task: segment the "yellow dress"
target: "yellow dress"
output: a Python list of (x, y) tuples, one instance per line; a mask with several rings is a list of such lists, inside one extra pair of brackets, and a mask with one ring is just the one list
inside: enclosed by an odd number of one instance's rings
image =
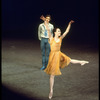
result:
[(55, 41), (54, 38), (48, 43), (50, 43), (51, 51), (49, 57), (49, 58), (48, 64), (45, 70), (43, 71), (46, 72), (47, 74), (54, 75), (61, 75), (61, 73), (60, 68), (64, 68), (66, 65), (67, 67), (70, 62), (70, 57), (66, 56), (65, 54), (60, 51), (62, 40), (61, 36), (60, 38), (60, 41), (58, 42)]

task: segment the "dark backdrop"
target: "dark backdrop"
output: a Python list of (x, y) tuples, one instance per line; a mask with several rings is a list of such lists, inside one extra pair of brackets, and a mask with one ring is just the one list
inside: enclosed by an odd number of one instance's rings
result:
[(72, 43), (78, 43), (89, 44), (97, 46), (98, 44), (98, 0), (2, 0), (2, 38), (13, 39), (20, 39), (18, 38), (25, 39), (29, 39), (38, 40), (38, 36), (37, 34), (38, 30), (38, 26), (42, 21), (38, 18), (42, 15), (50, 14), (52, 19), (51, 22), (56, 27), (62, 28), (61, 29), (61, 31), (64, 32), (68, 23), (72, 18), (75, 22), (72, 26), (67, 38), (64, 39), (64, 41), (68, 41)]

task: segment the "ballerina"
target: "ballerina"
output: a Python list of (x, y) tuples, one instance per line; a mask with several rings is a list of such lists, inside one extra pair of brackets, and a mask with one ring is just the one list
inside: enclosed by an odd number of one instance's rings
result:
[[(61, 73), (60, 68), (64, 68), (64, 67), (69, 65), (70, 63), (77, 64), (79, 63), (82, 67), (85, 63), (86, 64), (90, 62), (84, 60), (80, 60), (72, 59), (60, 51), (61, 46), (63, 38), (67, 35), (70, 29), (72, 23), (75, 23), (73, 22), (75, 21), (71, 20), (68, 25), (68, 27), (67, 27), (65, 32), (61, 35), (61, 30), (59, 28), (55, 28), (54, 31), (54, 37), (51, 35), (50, 30), (47, 24), (46, 25), (46, 21), (45, 24), (46, 28), (48, 32), (49, 37), (49, 41), (51, 49), (50, 56), (49, 54), (49, 59), (47, 67), (44, 71), (45, 72), (50, 75), (50, 88), (49, 99), (51, 99), (53, 95), (53, 93), (54, 79), (56, 75), (61, 75)], [(41, 18), (44, 22), (45, 20), (45, 17), (43, 16), (41, 16)]]

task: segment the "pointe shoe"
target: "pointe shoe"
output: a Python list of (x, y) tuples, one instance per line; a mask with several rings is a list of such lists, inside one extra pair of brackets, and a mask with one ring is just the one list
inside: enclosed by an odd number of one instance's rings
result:
[(50, 92), (49, 95), (49, 99), (51, 99), (53, 95), (53, 92)]
[(87, 61), (81, 61), (81, 66), (82, 66), (87, 63), (90, 63)]

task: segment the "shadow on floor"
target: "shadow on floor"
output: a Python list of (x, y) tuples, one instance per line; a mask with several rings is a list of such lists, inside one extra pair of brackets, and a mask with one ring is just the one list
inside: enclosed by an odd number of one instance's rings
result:
[(1, 100), (40, 100), (42, 99), (34, 98), (30, 98), (26, 96), (24, 96), (24, 95), (13, 91), (7, 88), (6, 86), (2, 85), (2, 93)]

